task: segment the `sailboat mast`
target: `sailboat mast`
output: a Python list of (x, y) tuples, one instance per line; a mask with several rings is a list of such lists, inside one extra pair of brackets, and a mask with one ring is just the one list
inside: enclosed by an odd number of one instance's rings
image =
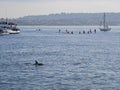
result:
[(110, 28), (109, 28), (107, 23), (106, 22), (106, 14), (104, 12), (103, 19), (103, 28), (100, 28), (101, 31), (110, 31), (112, 29)]
[(6, 10), (6, 24), (8, 24), (7, 12), (7, 7)]
[(104, 22), (103, 20), (104, 28), (106, 28), (106, 17), (105, 12), (103, 18)]

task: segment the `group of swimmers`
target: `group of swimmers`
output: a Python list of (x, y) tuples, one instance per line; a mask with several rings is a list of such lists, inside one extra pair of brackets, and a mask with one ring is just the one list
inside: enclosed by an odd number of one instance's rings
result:
[[(85, 30), (81, 31), (83, 32), (79, 31), (79, 34), (87, 34), (85, 33), (89, 34), (94, 33), (92, 32), (96, 33), (96, 29), (95, 28), (93, 32), (90, 28), (90, 30), (86, 32)], [(68, 31), (67, 28), (65, 33), (70, 34), (74, 34), (74, 32), (72, 31)], [(60, 28), (59, 30), (59, 34), (61, 32)]]
[[(88, 33), (86, 34), (91, 34), (92, 32), (96, 33), (96, 29), (95, 28), (93, 32), (90, 28), (90, 30), (86, 32), (83, 30), (83, 34)], [(78, 33), (81, 34), (81, 32)]]

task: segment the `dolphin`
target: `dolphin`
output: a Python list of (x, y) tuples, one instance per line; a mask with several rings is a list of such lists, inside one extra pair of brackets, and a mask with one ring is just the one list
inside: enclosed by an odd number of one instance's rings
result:
[(39, 63), (36, 59), (35, 62), (33, 65), (37, 66), (41, 66), (45, 64), (41, 63)]

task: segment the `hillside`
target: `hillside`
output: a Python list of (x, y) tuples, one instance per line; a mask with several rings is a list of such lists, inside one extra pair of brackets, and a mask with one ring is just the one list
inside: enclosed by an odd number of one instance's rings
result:
[[(41, 15), (37, 15), (35, 16), (36, 15), (25, 16), (20, 18), (9, 20), (12, 21), (18, 24), (19, 25), (100, 25), (101, 21), (102, 23), (103, 13), (60, 13), (62, 14), (57, 14)], [(120, 13), (106, 13), (107, 17), (107, 20), (110, 25), (120, 25)]]

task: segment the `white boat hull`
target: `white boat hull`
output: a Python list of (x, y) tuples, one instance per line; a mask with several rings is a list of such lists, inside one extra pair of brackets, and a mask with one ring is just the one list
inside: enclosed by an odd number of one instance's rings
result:
[(8, 32), (10, 34), (19, 34), (21, 32), (19, 31), (14, 31), (9, 29)]
[(107, 29), (103, 28), (100, 28), (100, 31), (110, 31), (112, 29), (110, 28), (105, 28)]

